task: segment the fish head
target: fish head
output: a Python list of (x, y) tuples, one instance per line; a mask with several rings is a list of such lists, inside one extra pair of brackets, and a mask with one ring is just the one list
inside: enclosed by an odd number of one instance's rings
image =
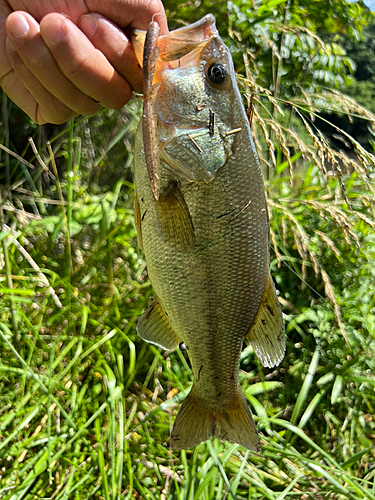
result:
[(159, 144), (160, 160), (177, 176), (193, 182), (202, 181), (210, 182), (215, 176), (217, 172), (226, 162), (231, 154), (236, 134), (230, 133), (243, 118), (241, 108), (237, 103), (241, 100), (235, 79), (235, 74), (231, 56), (229, 51), (220, 37), (215, 25), (215, 18), (210, 14), (194, 24), (178, 29), (158, 38), (159, 57), (156, 64), (153, 82), (157, 91), (155, 106)]
[(161, 160), (177, 175), (191, 181), (211, 181), (230, 156), (234, 138), (229, 132), (234, 129), (232, 112), (236, 86), (234, 70), (231, 55), (219, 35), (212, 15), (207, 15), (195, 24), (185, 27), (159, 38), (158, 43), (160, 52), (155, 71), (155, 82), (160, 84), (156, 102), (160, 155)]

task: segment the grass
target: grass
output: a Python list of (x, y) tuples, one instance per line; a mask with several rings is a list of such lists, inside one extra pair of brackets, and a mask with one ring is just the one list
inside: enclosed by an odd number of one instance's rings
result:
[[(120, 112), (108, 112), (70, 123), (50, 140), (50, 145), (43, 141), (43, 128), (33, 129), (33, 138), (16, 157), (2, 149), (1, 161), (6, 166), (10, 182), (2, 180), (0, 279), (0, 498), (6, 500), (57, 499), (159, 499), (170, 500), (253, 499), (288, 500), (295, 499), (375, 500), (375, 377), (375, 341), (373, 171), (371, 154), (358, 146), (358, 156), (354, 161), (331, 149), (298, 102), (294, 109), (303, 116), (304, 131), (298, 135), (301, 154), (293, 152), (294, 130), (281, 119), (278, 123), (261, 111), (267, 108), (260, 88), (254, 121), (257, 146), (264, 163), (274, 163), (275, 173), (267, 183), (271, 219), (272, 257), (271, 266), (283, 307), (288, 336), (287, 355), (277, 370), (263, 369), (250, 348), (242, 350), (240, 380), (261, 435), (262, 454), (253, 454), (236, 445), (214, 441), (201, 444), (194, 449), (175, 453), (169, 447), (169, 434), (180, 403), (191, 387), (192, 374), (184, 351), (167, 354), (137, 338), (135, 324), (152, 292), (137, 244), (133, 218), (132, 139), (140, 113), (135, 103)], [(3, 100), (3, 144), (8, 148), (10, 106)], [(9, 150), (16, 150), (10, 138)]]

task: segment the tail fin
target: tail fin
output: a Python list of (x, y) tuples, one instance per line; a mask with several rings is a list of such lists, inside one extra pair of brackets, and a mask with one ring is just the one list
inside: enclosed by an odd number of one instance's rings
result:
[(245, 399), (241, 391), (231, 407), (227, 409), (213, 409), (194, 396), (194, 385), (192, 390), (183, 403), (175, 421), (171, 437), (171, 444), (173, 449), (179, 450), (193, 447), (202, 442), (214, 437), (234, 443), (239, 444), (252, 451), (261, 452), (261, 447), (255, 425)]

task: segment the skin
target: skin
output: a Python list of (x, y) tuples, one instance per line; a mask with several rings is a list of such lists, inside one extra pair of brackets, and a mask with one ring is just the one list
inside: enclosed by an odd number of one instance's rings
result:
[(132, 90), (142, 93), (142, 72), (135, 58), (131, 44), (124, 31), (130, 28), (146, 30), (153, 16), (160, 26), (160, 35), (168, 32), (167, 22), (161, 0), (0, 0), (0, 84), (6, 94), (37, 123), (61, 123), (80, 114), (91, 114), (102, 107), (118, 109), (131, 99)]

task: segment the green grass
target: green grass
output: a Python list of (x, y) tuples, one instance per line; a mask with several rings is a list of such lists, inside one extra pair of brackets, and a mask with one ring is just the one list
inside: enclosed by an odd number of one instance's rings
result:
[[(290, 162), (282, 154), (286, 147), (276, 148), (276, 175), (267, 185), (270, 203), (273, 250), (272, 271), (283, 302), (288, 338), (286, 358), (276, 370), (263, 369), (250, 348), (244, 349), (241, 359), (240, 381), (261, 435), (262, 454), (253, 454), (236, 445), (214, 441), (202, 444), (194, 449), (175, 453), (169, 447), (170, 431), (181, 401), (191, 387), (192, 375), (185, 353), (179, 350), (168, 355), (137, 338), (134, 325), (152, 292), (134, 229), (131, 140), (139, 116), (135, 105), (124, 111), (102, 113), (85, 121), (69, 122), (66, 130), (51, 139), (51, 151), (40, 141), (41, 128), (33, 139), (39, 145), (40, 162), (26, 146), (24, 152), (35, 169), (2, 152), (9, 162), (13, 191), (2, 189), (0, 280), (0, 496), (4, 500), (58, 499), (182, 499), (187, 500), (236, 499), (305, 500), (310, 499), (375, 500), (375, 384), (374, 225), (369, 191), (355, 171), (326, 180), (317, 165), (297, 164), (293, 188), (283, 172)], [(351, 209), (339, 195), (344, 181)], [(291, 163), (298, 162), (299, 156), (289, 155)]]

